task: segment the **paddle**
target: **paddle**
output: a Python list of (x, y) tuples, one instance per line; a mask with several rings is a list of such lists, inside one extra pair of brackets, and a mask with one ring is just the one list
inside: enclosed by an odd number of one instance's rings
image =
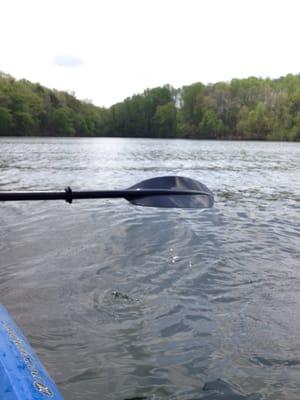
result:
[(212, 192), (203, 184), (195, 180), (189, 178), (178, 176), (165, 176), (145, 180), (125, 190), (117, 190), (79, 191), (72, 191), (70, 187), (61, 192), (46, 191), (36, 192), (0, 192), (0, 201), (48, 200), (64, 200), (69, 203), (76, 199), (92, 199), (115, 198), (124, 198), (134, 205), (153, 207), (174, 208), (209, 208), (213, 206), (214, 200)]

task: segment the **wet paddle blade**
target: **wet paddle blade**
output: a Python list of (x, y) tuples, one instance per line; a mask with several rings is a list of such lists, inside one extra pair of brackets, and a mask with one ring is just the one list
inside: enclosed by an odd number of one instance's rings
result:
[[(125, 197), (128, 201), (135, 205), (152, 207), (169, 208), (192, 208), (196, 209), (213, 207), (214, 199), (212, 192), (203, 184), (193, 179), (179, 176), (164, 176), (145, 180), (129, 188), (129, 190), (143, 190), (160, 189), (176, 191), (186, 191), (186, 194), (180, 194), (172, 193), (168, 195), (153, 195), (130, 198)], [(197, 192), (197, 194), (188, 194), (189, 191)]]

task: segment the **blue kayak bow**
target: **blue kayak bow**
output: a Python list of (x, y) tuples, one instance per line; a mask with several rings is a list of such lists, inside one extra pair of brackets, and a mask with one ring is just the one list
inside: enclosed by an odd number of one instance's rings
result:
[(24, 335), (12, 319), (3, 305), (0, 305), (0, 342), (1, 346), (0, 357), (0, 400), (63, 400), (63, 398), (54, 382), (50, 377), (46, 370), (29, 344)]

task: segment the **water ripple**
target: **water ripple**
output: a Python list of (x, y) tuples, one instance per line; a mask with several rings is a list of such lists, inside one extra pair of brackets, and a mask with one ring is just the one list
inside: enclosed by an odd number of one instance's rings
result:
[(1, 138), (0, 143), (1, 190), (60, 190), (68, 185), (80, 189), (126, 188), (139, 181), (155, 175), (181, 174), (203, 181), (217, 195), (214, 209), (201, 211), (146, 209), (135, 207), (123, 200), (88, 201), (76, 202), (70, 206), (63, 202), (2, 204), (0, 214), (0, 252), (1, 256), (0, 293), (2, 300), (20, 325), (68, 400), (119, 399), (153, 399), (194, 400), (198, 399), (297, 400), (300, 388), (299, 350), (300, 308), (300, 252), (299, 248), (300, 144), (112, 139), (65, 139)]

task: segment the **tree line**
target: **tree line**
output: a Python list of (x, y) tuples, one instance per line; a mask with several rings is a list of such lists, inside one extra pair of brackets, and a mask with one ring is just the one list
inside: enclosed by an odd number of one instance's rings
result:
[(108, 108), (100, 108), (87, 101), (79, 101), (72, 93), (49, 89), (37, 83), (32, 83), (26, 80), (17, 80), (5, 73), (0, 73), (0, 136), (107, 136), (130, 137), (169, 138), (269, 140), (300, 140), (300, 75), (289, 74), (277, 79), (265, 79), (253, 77), (209, 84), (196, 83), (176, 89), (169, 85), (146, 90)]

